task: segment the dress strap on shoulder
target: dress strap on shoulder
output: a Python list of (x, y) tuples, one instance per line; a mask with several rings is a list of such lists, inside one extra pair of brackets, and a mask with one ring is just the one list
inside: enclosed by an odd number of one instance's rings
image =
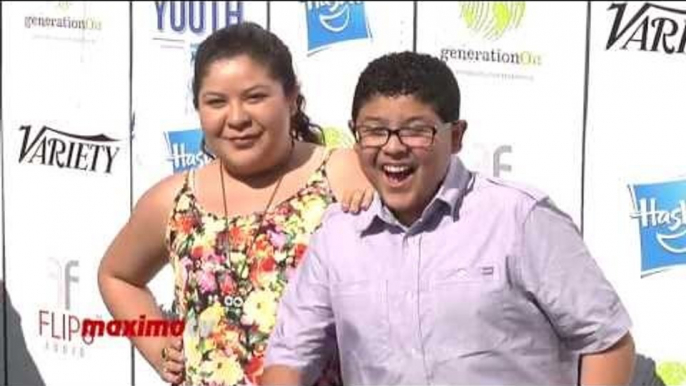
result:
[(195, 188), (195, 179), (196, 171), (195, 169), (191, 169), (187, 171), (186, 172), (185, 179), (183, 187), (183, 191), (190, 192), (194, 192)]
[(328, 162), (331, 156), (338, 148), (325, 147), (323, 151), (324, 153), (322, 157), (322, 165), (326, 165)]

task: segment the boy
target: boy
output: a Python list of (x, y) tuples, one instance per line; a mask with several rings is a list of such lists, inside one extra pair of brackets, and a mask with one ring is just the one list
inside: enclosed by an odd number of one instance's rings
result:
[(354, 97), (351, 127), (357, 139), (356, 149), (365, 173), (380, 194), (366, 212), (352, 216), (333, 206), (313, 239), (303, 263), (282, 299), (275, 329), (269, 344), (263, 384), (311, 384), (337, 340), (344, 384), (561, 384), (626, 384), (631, 378), (635, 351), (629, 330), (631, 322), (626, 310), (587, 250), (573, 222), (542, 193), (468, 171), (454, 154), (459, 152), (467, 122), (459, 119), (460, 92), (452, 71), (441, 61), (428, 55), (406, 52), (386, 55), (370, 63), (360, 77)]

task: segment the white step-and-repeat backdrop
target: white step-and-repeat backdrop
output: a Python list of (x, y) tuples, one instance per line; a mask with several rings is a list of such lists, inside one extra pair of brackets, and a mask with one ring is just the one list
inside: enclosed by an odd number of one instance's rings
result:
[[(638, 349), (663, 361), (657, 365), (668, 382), (686, 384), (686, 315), (681, 298), (686, 289), (686, 170), (682, 157), (683, 145), (686, 141), (686, 118), (682, 94), (686, 87), (686, 2), (647, 3), (592, 3), (590, 63), (585, 159), (584, 222), (585, 238), (599, 259), (600, 264), (621, 295), (633, 318)], [(680, 360), (683, 366), (678, 366), (675, 360)]]
[[(131, 379), (130, 345), (123, 339), (84, 340), (79, 332), (82, 319), (108, 316), (97, 287), (97, 266), (106, 246), (128, 216), (130, 205), (131, 174), (129, 134), (130, 87), (129, 8), (128, 3), (86, 2), (46, 2), (6, 3), (2, 2), (2, 123), (4, 194), (4, 245), (5, 289), (21, 325), (8, 324), (6, 371), (9, 384), (27, 384), (38, 377), (47, 384), (56, 383), (82, 384), (89, 379), (105, 384), (125, 384)], [(21, 353), (26, 351), (40, 374), (26, 374), (27, 364)]]
[[(390, 51), (413, 50), (438, 56), (454, 70), (462, 89), (463, 118), (470, 121), (462, 156), (467, 165), (481, 172), (539, 187), (575, 219), (603, 270), (621, 295), (633, 318), (637, 351), (655, 360), (658, 370), (668, 385), (686, 384), (686, 317), (679, 294), (686, 293), (686, 169), (678, 161), (682, 143), (686, 143), (686, 123), (680, 91), (686, 89), (686, 2), (578, 2), (304, 2), (160, 1), (152, 2), (2, 2), (2, 199), (0, 230), (4, 267), (6, 350), (2, 378), (9, 384), (164, 384), (124, 337), (84, 341), (79, 334), (83, 318), (110, 318), (97, 290), (96, 268), (108, 244), (127, 219), (132, 204), (160, 178), (204, 164), (199, 121), (192, 105), (191, 78), (196, 46), (215, 29), (248, 20), (274, 31), (290, 47), (311, 118), (325, 128), (328, 142), (348, 147), (352, 140), (347, 128), (356, 78), (369, 61)], [(150, 283), (160, 305), (167, 310), (172, 302), (172, 276), (168, 267)]]

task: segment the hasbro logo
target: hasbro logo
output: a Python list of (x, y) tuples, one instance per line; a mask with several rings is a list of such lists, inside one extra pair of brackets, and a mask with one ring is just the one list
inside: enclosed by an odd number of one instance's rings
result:
[(173, 173), (181, 172), (202, 166), (210, 160), (208, 156), (202, 152), (201, 143), (203, 134), (201, 130), (197, 129), (188, 129), (190, 130), (172, 131), (165, 133), (170, 155), (168, 159), (173, 164)]
[(306, 6), (308, 37), (308, 50), (310, 54), (329, 47), (334, 44), (346, 41), (371, 38), (363, 2), (359, 1), (340, 2), (336, 1), (330, 2), (306, 1)]
[(686, 265), (686, 180), (668, 182), (636, 185), (630, 186), (634, 207), (631, 217), (638, 220), (640, 233), (642, 261), (641, 268), (641, 273), (643, 277), (677, 265)]

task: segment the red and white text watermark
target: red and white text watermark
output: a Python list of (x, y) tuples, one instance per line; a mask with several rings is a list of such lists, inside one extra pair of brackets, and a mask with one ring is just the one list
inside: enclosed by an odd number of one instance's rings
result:
[(136, 337), (181, 336), (185, 328), (185, 322), (181, 320), (151, 319), (147, 319), (145, 315), (140, 315), (139, 319), (131, 320), (116, 320), (106, 321), (95, 319), (84, 319), (81, 328), (82, 337), (100, 337), (105, 335), (110, 336)]
[(80, 318), (75, 315), (57, 314), (47, 310), (39, 310), (39, 332), (40, 336), (47, 335), (54, 339), (69, 341), (75, 336), (80, 336), (85, 344), (91, 344), (95, 337), (109, 336), (116, 337), (156, 337), (181, 336), (185, 328), (184, 320), (149, 319), (144, 315), (140, 315), (138, 319), (128, 320), (111, 320), (107, 321), (99, 319)]

